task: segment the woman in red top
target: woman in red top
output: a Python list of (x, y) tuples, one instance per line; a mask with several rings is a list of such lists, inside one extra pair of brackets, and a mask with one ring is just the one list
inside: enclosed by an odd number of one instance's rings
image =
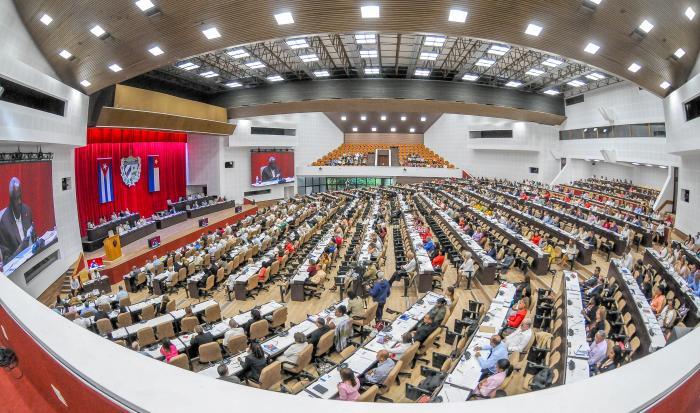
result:
[(171, 359), (178, 355), (178, 351), (175, 345), (172, 344), (168, 338), (162, 340), (161, 344), (162, 344), (160, 351), (161, 355), (165, 357), (166, 362), (170, 362)]
[(541, 240), (541, 235), (540, 237), (539, 233), (534, 233), (530, 240), (532, 242), (536, 245), (540, 245), (539, 244)]
[(517, 308), (517, 312), (508, 317), (507, 322), (507, 326), (511, 328), (518, 328), (521, 323), (526, 316), (528, 311), (526, 306), (524, 300), (519, 300)]
[(432, 263), (434, 269), (439, 269), (443, 265), (445, 258), (445, 256), (442, 250), (438, 250), (437, 255), (433, 258)]
[(284, 248), (286, 252), (290, 254), (294, 253), (294, 249), (295, 251), (293, 244), (289, 241), (287, 241)]
[(267, 272), (267, 268), (268, 267), (262, 266), (258, 274), (259, 281), (264, 281), (266, 272)]

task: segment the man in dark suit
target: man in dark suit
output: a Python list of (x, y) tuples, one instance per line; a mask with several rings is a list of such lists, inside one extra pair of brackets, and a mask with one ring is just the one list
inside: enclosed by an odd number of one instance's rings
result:
[(261, 174), (261, 178), (263, 182), (265, 182), (280, 179), (281, 175), (280, 171), (276, 164), (276, 157), (270, 157), (267, 166), (263, 168)]
[(34, 242), (35, 238), (33, 223), (33, 218), (31, 210), (27, 205), (22, 203), (22, 191), (21, 184), (18, 178), (12, 177), (9, 183), (9, 205), (4, 211), (0, 220), (0, 252), (2, 252), (3, 262), (7, 264), (15, 255), (29, 246)]
[(419, 323), (415, 331), (412, 332), (414, 341), (421, 343), (426, 340), (429, 335), (438, 327), (438, 324), (434, 322), (432, 318), (430, 312), (424, 316), (423, 320)]
[(317, 330), (311, 333), (307, 341), (315, 348), (319, 341), (322, 336), (330, 330), (330, 326), (326, 325), (325, 321), (322, 317), (318, 317), (316, 321)]

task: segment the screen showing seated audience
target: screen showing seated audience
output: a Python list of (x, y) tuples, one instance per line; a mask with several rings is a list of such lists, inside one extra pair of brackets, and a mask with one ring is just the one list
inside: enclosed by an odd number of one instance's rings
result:
[(259, 187), (294, 182), (294, 152), (251, 152), (251, 185)]
[(57, 242), (57, 232), (55, 223), (52, 180), (52, 167), (49, 161), (36, 162), (0, 163), (0, 265), (4, 274), (9, 275), (25, 263), (29, 262), (48, 246)]

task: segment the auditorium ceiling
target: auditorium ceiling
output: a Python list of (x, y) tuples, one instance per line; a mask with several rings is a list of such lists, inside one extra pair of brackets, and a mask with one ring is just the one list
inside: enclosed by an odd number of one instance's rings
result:
[(328, 118), (344, 133), (386, 133), (409, 134), (423, 134), (440, 118), (441, 114), (437, 113), (384, 112), (364, 111), (366, 112), (337, 112), (325, 113)]
[(41, 50), (62, 79), (88, 93), (145, 74), (211, 95), (229, 89), (298, 80), (341, 77), (386, 77), (434, 79), (462, 82), (471, 81), (497, 87), (512, 87), (536, 93), (558, 93), (568, 96), (628, 79), (661, 97), (685, 82), (697, 58), (700, 35), (700, 1), (599, 0), (431, 1), (384, 0), (375, 2), (355, 1), (192, 0), (184, 1), (146, 0), (103, 1), (97, 0), (16, 0), (17, 10)]

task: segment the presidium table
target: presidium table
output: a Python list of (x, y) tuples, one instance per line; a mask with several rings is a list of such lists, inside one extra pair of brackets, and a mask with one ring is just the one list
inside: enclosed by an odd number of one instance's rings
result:
[(235, 207), (235, 200), (230, 200), (226, 201), (209, 205), (197, 207), (198, 208), (191, 208), (187, 210), (188, 218), (194, 218), (216, 212)]

